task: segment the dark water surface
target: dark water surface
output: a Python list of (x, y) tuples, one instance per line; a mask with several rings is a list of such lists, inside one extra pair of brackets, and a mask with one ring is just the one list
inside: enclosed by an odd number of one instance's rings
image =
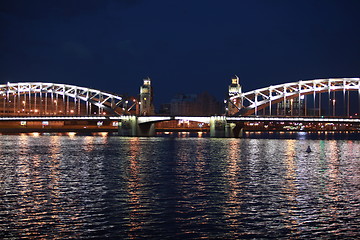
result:
[[(266, 238), (301, 239), (316, 238), (321, 239), (360, 238), (360, 140), (300, 140), (278, 139), (221, 139), (199, 138), (147, 138), (39, 136), (0, 136), (0, 239), (38, 238), (51, 239), (86, 239), (90, 238), (131, 239), (245, 239)], [(309, 145), (312, 150), (311, 154), (305, 151)]]

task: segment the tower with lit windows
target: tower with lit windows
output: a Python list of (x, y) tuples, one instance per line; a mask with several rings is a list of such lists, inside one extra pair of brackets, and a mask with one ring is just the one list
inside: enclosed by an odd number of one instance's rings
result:
[(240, 82), (238, 76), (235, 75), (232, 79), (231, 85), (229, 85), (228, 97), (227, 108), (227, 114), (229, 115), (233, 115), (237, 113), (242, 106), (241, 98), (235, 98), (231, 100), (230, 99), (231, 97), (236, 96), (240, 96), (242, 92), (242, 88), (240, 84)]
[(140, 88), (140, 92), (139, 107), (140, 110), (139, 113), (141, 116), (152, 115), (154, 114), (153, 97), (153, 93), (151, 85), (151, 81), (150, 78), (147, 78), (143, 80), (143, 84)]

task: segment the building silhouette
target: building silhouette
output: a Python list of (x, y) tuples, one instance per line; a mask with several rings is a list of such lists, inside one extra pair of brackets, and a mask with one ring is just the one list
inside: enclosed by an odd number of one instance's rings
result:
[(199, 94), (178, 94), (173, 97), (169, 103), (161, 105), (160, 114), (169, 114), (173, 116), (203, 116), (218, 115), (222, 115), (224, 111), (223, 108), (223, 104), (216, 100), (216, 98), (206, 92)]

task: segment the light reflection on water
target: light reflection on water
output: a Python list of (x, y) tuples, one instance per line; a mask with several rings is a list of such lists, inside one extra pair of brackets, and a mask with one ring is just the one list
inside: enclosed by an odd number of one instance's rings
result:
[[(242, 238), (354, 238), (360, 235), (360, 155), (359, 140), (309, 140), (177, 138), (131, 138), (88, 136), (0, 136), (0, 236), (4, 239), (35, 238), (79, 239), (84, 238), (157, 239)], [(305, 150), (309, 145), (312, 150), (309, 154)]]

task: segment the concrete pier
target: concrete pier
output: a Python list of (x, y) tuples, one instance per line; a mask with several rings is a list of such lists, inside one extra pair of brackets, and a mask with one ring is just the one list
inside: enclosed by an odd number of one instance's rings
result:
[(211, 116), (210, 119), (210, 137), (224, 138), (235, 137), (241, 137), (242, 135), (242, 125), (238, 123), (228, 123), (226, 117), (227, 116)]
[(138, 120), (140, 119), (136, 116), (127, 116), (125, 117), (119, 121), (119, 128), (118, 132), (120, 136), (124, 136), (139, 137), (145, 136), (149, 137), (151, 136), (155, 136), (155, 130), (154, 123), (152, 122), (143, 122)]

